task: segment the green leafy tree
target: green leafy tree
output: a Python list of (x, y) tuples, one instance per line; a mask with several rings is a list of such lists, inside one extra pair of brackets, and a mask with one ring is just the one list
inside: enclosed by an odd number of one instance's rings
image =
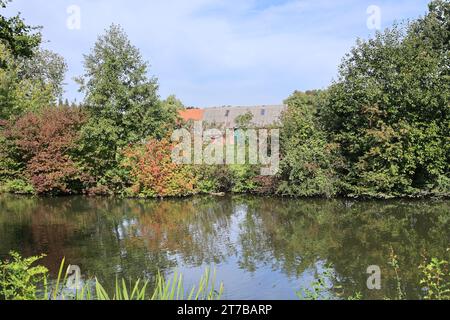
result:
[(296, 92), (285, 101), (288, 107), (282, 119), (283, 125), (281, 135), (281, 141), (282, 159), (280, 163), (280, 179), (281, 181), (278, 192), (283, 195), (292, 196), (321, 196), (330, 197), (338, 194), (338, 176), (335, 169), (342, 165), (337, 152), (337, 145), (328, 143), (324, 132), (318, 122), (317, 115), (317, 107), (323, 94), (319, 92)]
[(249, 128), (252, 124), (253, 118), (254, 118), (252, 113), (250, 111), (246, 113), (238, 116), (237, 115), (235, 122), (238, 128), (245, 129)]
[(367, 41), (358, 41), (356, 45), (346, 57), (340, 68), (339, 79), (330, 87), (328, 98), (321, 111), (322, 118), (333, 142), (340, 144), (347, 168), (344, 172), (347, 193), (358, 195), (382, 197), (429, 194), (431, 193), (448, 194), (450, 153), (449, 134), (450, 123), (449, 110), (450, 93), (449, 62), (449, 38), (450, 2), (438, 0), (430, 3), (430, 11), (425, 17), (407, 25), (397, 25)]
[(47, 106), (52, 105), (55, 101), (53, 84), (46, 82), (42, 79), (24, 76), (21, 63), (15, 58), (10, 49), (5, 45), (0, 42), (0, 61), (3, 66), (0, 70), (0, 119), (7, 120), (28, 111), (35, 111)]
[(178, 111), (186, 109), (185, 108), (185, 107), (181, 100), (179, 99), (174, 95), (169, 95), (163, 102), (163, 106), (168, 110), (172, 112), (173, 114), (177, 114), (179, 112)]
[[(48, 50), (40, 49), (41, 40), (40, 27), (33, 27), (26, 25), (20, 14), (10, 18), (0, 15), (0, 119), (9, 119), (28, 111), (34, 111), (55, 104), (56, 100), (62, 95), (62, 86), (67, 66), (62, 57)], [(0, 0), (0, 9), (4, 9), (10, 1), (6, 0)]]
[(131, 44), (122, 28), (116, 25), (112, 25), (105, 34), (99, 37), (91, 53), (84, 57), (85, 74), (77, 80), (81, 86), (81, 91), (85, 93), (84, 108), (91, 114), (91, 119), (83, 129), (83, 142), (80, 146), (86, 157), (86, 161), (95, 177), (105, 177), (105, 180), (113, 180), (122, 174), (117, 171), (119, 158), (122, 150), (130, 144), (143, 142), (147, 137), (160, 138), (165, 136), (169, 127), (173, 127), (175, 123), (174, 111), (168, 110), (159, 99), (157, 93), (158, 86), (156, 78), (147, 76), (148, 63), (144, 62), (138, 49)]
[(169, 95), (165, 100), (161, 101), (161, 110), (159, 114), (160, 120), (159, 120), (161, 127), (161, 132), (168, 132), (174, 129), (175, 124), (181, 124), (181, 118), (179, 112), (185, 109), (185, 107), (181, 100), (174, 95)]
[[(7, 45), (10, 49), (15, 57), (27, 57), (29, 58), (33, 56), (33, 50), (40, 45), (41, 41), (40, 27), (28, 26), (19, 14), (15, 16), (8, 18), (0, 14), (0, 41)], [(0, 9), (4, 9), (11, 0), (0, 0)]]
[(56, 100), (61, 98), (63, 94), (63, 87), (65, 75), (68, 68), (65, 59), (60, 55), (49, 50), (39, 48), (34, 51), (32, 58), (19, 58), (20, 70), (19, 74), (20, 78), (31, 79), (45, 86), (49, 86), (54, 100), (52, 104), (56, 103)]

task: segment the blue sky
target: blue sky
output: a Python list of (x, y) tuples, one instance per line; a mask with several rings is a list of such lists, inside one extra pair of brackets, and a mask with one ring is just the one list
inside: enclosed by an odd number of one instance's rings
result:
[[(159, 79), (161, 98), (174, 93), (188, 106), (202, 107), (228, 105), (279, 104), (293, 91), (321, 88), (328, 86), (337, 73), (337, 67), (345, 53), (353, 46), (357, 37), (367, 38), (376, 32), (367, 27), (367, 9), (371, 4), (381, 8), (381, 28), (389, 26), (393, 21), (417, 17), (426, 13), (429, 0), (197, 0), (15, 0), (6, 11), (11, 14), (20, 11), (28, 23), (42, 26), (46, 47), (64, 56), (69, 66), (65, 96), (71, 100), (75, 98), (81, 100), (82, 96), (72, 78), (83, 73), (83, 54), (88, 53), (98, 36), (112, 23), (120, 24), (151, 66), (149, 73)], [(67, 26), (67, 7), (77, 5), (81, 10), (81, 30), (71, 30)]]

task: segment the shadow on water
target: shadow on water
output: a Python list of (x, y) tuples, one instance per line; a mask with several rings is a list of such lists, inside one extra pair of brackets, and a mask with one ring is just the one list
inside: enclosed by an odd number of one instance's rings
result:
[[(104, 283), (113, 285), (117, 275), (127, 279), (152, 278), (158, 270), (169, 274), (176, 269), (184, 273), (187, 283), (195, 283), (206, 266), (216, 265), (218, 279), (225, 284), (225, 298), (240, 299), (296, 299), (295, 291), (310, 284), (318, 273), (322, 272), (325, 264), (332, 265), (335, 276), (331, 280), (345, 297), (360, 291), (365, 298), (380, 299), (387, 297), (395, 297), (397, 284), (394, 271), (388, 263), (391, 247), (399, 257), (402, 284), (409, 298), (420, 298), (418, 266), (428, 257), (448, 258), (450, 231), (450, 201), (424, 201), (352, 202), (341, 200), (301, 200), (239, 196), (218, 198), (204, 197), (176, 200), (143, 200), (75, 197), (65, 198), (35, 198), (0, 196), (0, 258), (5, 258), (10, 250), (16, 250), (26, 256), (44, 253), (48, 256), (42, 261), (55, 277), (63, 256), (71, 264), (79, 265), (85, 278), (96, 276)], [(366, 269), (371, 265), (380, 265), (382, 272), (382, 289), (377, 291), (368, 290)]]

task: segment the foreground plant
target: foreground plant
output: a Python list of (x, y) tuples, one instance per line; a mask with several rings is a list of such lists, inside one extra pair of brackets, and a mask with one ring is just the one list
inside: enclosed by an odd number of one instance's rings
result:
[(424, 299), (429, 300), (450, 300), (450, 276), (449, 265), (448, 261), (434, 258), (427, 264), (424, 264), (419, 267), (423, 275), (423, 276), (420, 282), (424, 289), (425, 293)]
[[(422, 276), (419, 282), (423, 293), (422, 298), (425, 300), (450, 300), (450, 276), (449, 261), (433, 258), (419, 266)], [(325, 300), (342, 298), (343, 294), (338, 291), (343, 287), (334, 284), (336, 282), (336, 276), (332, 265), (327, 264), (322, 272), (318, 274), (313, 282), (307, 287), (302, 287), (296, 294), (300, 300)], [(392, 247), (391, 247), (388, 264), (393, 268), (395, 275), (396, 291), (395, 300), (406, 300), (407, 296), (402, 284), (401, 271), (399, 259)], [(357, 292), (352, 295), (344, 298), (346, 300), (363, 300), (364, 298), (360, 292)], [(390, 297), (385, 297), (384, 300), (390, 300)]]
[(156, 277), (154, 293), (149, 293), (148, 287), (149, 281), (142, 282), (141, 280), (137, 280), (134, 284), (128, 285), (124, 279), (116, 279), (114, 292), (109, 293), (96, 278), (93, 286), (89, 283), (83, 286), (81, 290), (77, 291), (73, 298), (62, 295), (63, 300), (69, 299), (82, 300), (113, 300), (117, 301), (122, 300), (219, 300), (222, 296), (224, 287), (222, 282), (217, 291), (215, 287), (215, 272), (211, 275), (210, 269), (207, 267), (197, 286), (194, 286), (187, 292), (184, 287), (183, 274), (176, 272), (170, 279), (166, 279), (159, 272)]
[(402, 300), (406, 298), (406, 296), (402, 288), (402, 280), (400, 276), (400, 266), (399, 262), (398, 257), (395, 253), (394, 249), (391, 246), (390, 251), (390, 255), (388, 264), (392, 267), (395, 273), (397, 298), (397, 300)]
[(9, 300), (38, 300), (38, 285), (43, 283), (46, 287), (47, 279), (48, 269), (42, 266), (38, 266), (32, 267), (33, 264), (44, 257), (44, 255), (31, 257), (23, 259), (17, 252), (10, 252), (12, 260), (0, 261), (0, 299)]
[(85, 284), (74, 290), (70, 288), (68, 274), (69, 268), (64, 272), (65, 266), (65, 259), (62, 260), (56, 281), (49, 285), (48, 269), (42, 266), (31, 267), (34, 263), (41, 259), (44, 255), (27, 258), (22, 258), (17, 252), (11, 252), (12, 261), (0, 262), (0, 299), (9, 300), (219, 300), (223, 293), (224, 287), (222, 282), (216, 289), (216, 273), (207, 268), (196, 286), (192, 286), (189, 291), (185, 290), (182, 274), (177, 272), (170, 278), (166, 279), (159, 271), (155, 279), (155, 285), (152, 292), (149, 288), (149, 280), (143, 281), (139, 279), (133, 283), (128, 284), (124, 279), (116, 279), (114, 291), (109, 293), (97, 278), (85, 281)]

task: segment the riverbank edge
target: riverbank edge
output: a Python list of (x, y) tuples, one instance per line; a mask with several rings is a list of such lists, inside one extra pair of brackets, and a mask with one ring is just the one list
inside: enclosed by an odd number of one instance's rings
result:
[(128, 196), (120, 193), (102, 194), (98, 194), (92, 195), (80, 193), (66, 194), (44, 194), (22, 193), (0, 192), (0, 196), (5, 195), (21, 197), (50, 198), (66, 198), (75, 197), (98, 198), (110, 198), (136, 200), (174, 200), (187, 199), (199, 197), (218, 197), (241, 196), (267, 197), (271, 198), (284, 199), (307, 200), (337, 200), (354, 201), (358, 202), (363, 201), (383, 201), (400, 200), (417, 201), (426, 200), (443, 201), (450, 200), (450, 193), (446, 194), (405, 195), (399, 196), (379, 196), (357, 195), (338, 195), (330, 197), (312, 196), (293, 196), (271, 193), (259, 193), (255, 192), (239, 193), (230, 192), (212, 193), (196, 193), (188, 195), (172, 196), (143, 197), (135, 196)]

